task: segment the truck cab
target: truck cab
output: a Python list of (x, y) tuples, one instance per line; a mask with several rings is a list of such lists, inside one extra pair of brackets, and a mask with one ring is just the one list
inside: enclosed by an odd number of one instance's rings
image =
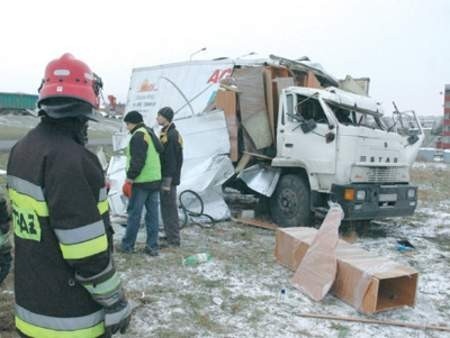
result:
[(369, 97), (355, 94), (332, 87), (321, 89), (301, 87), (288, 87), (280, 93), (277, 129), (276, 156), (271, 163), (272, 167), (281, 169), (282, 174), (275, 191), (270, 200), (271, 212), (275, 222), (287, 226), (306, 225), (312, 222), (313, 212), (320, 213), (326, 211), (329, 200), (340, 203), (345, 213), (345, 220), (369, 220), (388, 217), (411, 215), (417, 206), (417, 188), (410, 184), (409, 169), (425, 136), (414, 112), (403, 113), (397, 112), (397, 119), (388, 126), (383, 118), (383, 113), (379, 104)]

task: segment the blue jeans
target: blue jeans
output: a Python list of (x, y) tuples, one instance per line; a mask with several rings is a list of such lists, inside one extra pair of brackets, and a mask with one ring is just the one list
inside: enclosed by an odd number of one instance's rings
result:
[(132, 191), (132, 195), (129, 201), (127, 210), (128, 212), (128, 220), (125, 235), (122, 240), (122, 249), (126, 251), (133, 251), (140, 224), (141, 217), (144, 205), (146, 209), (145, 222), (147, 234), (147, 248), (158, 250), (159, 215), (159, 190), (148, 190), (133, 186)]

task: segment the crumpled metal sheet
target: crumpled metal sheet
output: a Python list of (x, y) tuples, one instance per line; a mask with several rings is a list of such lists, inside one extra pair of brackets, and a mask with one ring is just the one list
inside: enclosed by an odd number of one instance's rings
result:
[(217, 110), (192, 117), (184, 119), (176, 120), (175, 124), (184, 140), (183, 153), (184, 157), (182, 171), (183, 180), (186, 173), (194, 167), (210, 158), (220, 154), (229, 154), (230, 150), (230, 145), (224, 112)]
[(230, 212), (228, 207), (223, 198), (222, 189), (222, 184), (232, 176), (234, 175), (234, 167), (228, 155), (217, 155), (206, 160), (193, 167), (184, 174), (181, 179), (181, 183), (178, 189), (178, 194), (180, 194), (184, 191), (191, 190), (197, 193), (201, 198), (204, 204), (204, 213), (210, 216), (216, 220), (222, 220), (230, 218)]
[(111, 158), (107, 172), (107, 176), (110, 186), (110, 190), (108, 196), (111, 214), (114, 215), (122, 215), (122, 216), (126, 214), (126, 208), (128, 200), (122, 193), (122, 186), (126, 178), (126, 156), (122, 155), (116, 155)]
[(279, 168), (268, 167), (260, 164), (256, 164), (243, 170), (237, 177), (245, 182), (248, 187), (257, 192), (267, 197), (271, 197), (277, 185), (281, 172)]
[(128, 132), (124, 131), (122, 132), (120, 132), (114, 133), (112, 137), (113, 151), (118, 151), (126, 148), (129, 142), (130, 138), (130, 136)]

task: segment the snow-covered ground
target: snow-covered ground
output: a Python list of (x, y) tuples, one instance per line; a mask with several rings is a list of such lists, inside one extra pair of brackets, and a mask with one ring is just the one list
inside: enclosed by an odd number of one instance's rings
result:
[[(419, 208), (414, 216), (374, 223), (354, 238), (355, 244), (380, 255), (387, 256), (397, 262), (410, 265), (419, 272), (419, 283), (415, 308), (405, 308), (367, 316), (359, 315), (354, 308), (329, 294), (322, 302), (316, 303), (292, 287), (289, 282), (292, 272), (276, 263), (273, 253), (275, 242), (274, 233), (268, 230), (253, 228), (229, 222), (217, 224), (214, 229), (203, 229), (193, 226), (182, 230), (182, 247), (178, 249), (164, 249), (156, 259), (143, 254), (145, 235), (142, 231), (138, 237), (137, 252), (131, 255), (116, 253), (115, 259), (129, 297), (136, 307), (129, 331), (123, 337), (368, 337), (450, 337), (449, 333), (408, 329), (404, 328), (302, 318), (299, 314), (305, 312), (402, 321), (417, 324), (450, 325), (450, 203), (449, 199), (450, 175), (448, 165), (416, 164), (412, 171), (413, 180), (419, 187)], [(200, 252), (210, 252), (213, 260), (195, 267), (182, 266), (182, 257)], [(396, 250), (396, 239), (407, 238), (416, 248), (413, 252), (401, 253)], [(0, 292), (0, 297), (10, 296), (12, 288), (10, 276), (7, 289)], [(124, 230), (116, 223), (115, 241), (119, 242)], [(8, 337), (4, 332), (0, 337)]]

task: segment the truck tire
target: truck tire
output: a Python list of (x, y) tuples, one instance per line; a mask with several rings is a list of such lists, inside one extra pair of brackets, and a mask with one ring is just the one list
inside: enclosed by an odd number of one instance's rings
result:
[(310, 190), (307, 182), (301, 176), (290, 174), (288, 174), (281, 177), (276, 189), (270, 200), (270, 207), (272, 218), (280, 227), (310, 226), (313, 220), (312, 213), (310, 206)]

